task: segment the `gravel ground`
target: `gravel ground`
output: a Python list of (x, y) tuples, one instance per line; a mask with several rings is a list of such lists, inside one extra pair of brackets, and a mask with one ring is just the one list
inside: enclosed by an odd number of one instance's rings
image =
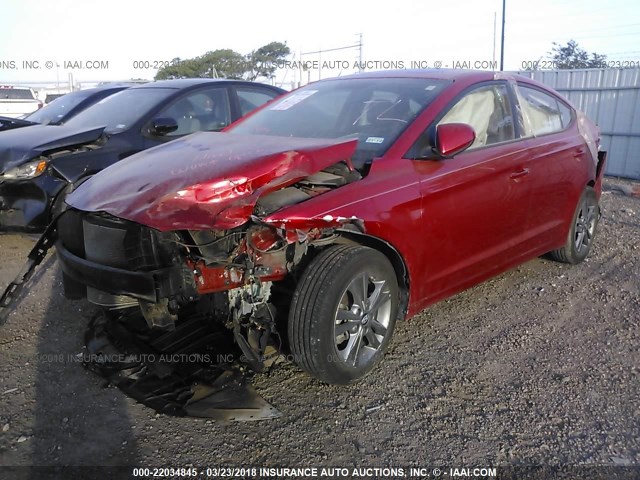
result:
[[(361, 383), (348, 387), (325, 386), (287, 363), (253, 381), (259, 392), (283, 413), (282, 419), (250, 423), (228, 423), (160, 415), (128, 398), (72, 359), (82, 349), (84, 329), (95, 308), (86, 302), (65, 302), (61, 292), (61, 276), (54, 256), (48, 257), (28, 295), (0, 331), (0, 465), (157, 465), (370, 466), (422, 464), (459, 466), (539, 464), (543, 465), (596, 464), (640, 466), (640, 215), (640, 199), (614, 193), (610, 179), (602, 201), (604, 213), (590, 258), (576, 268), (540, 258), (434, 306), (412, 320), (398, 325), (387, 359)], [(0, 281), (2, 288), (16, 275), (33, 243), (32, 238), (8, 235), (0, 237), (1, 256)]]

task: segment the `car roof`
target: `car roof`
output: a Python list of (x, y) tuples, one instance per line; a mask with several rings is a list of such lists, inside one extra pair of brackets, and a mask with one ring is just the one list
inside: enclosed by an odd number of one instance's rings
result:
[(73, 91), (68, 93), (82, 92), (85, 93), (94, 93), (111, 90), (122, 90), (127, 89), (131, 87), (131, 85), (121, 84), (109, 84), (107, 85), (100, 85), (95, 87)]
[(91, 88), (91, 90), (104, 90), (118, 88), (130, 88), (134, 85), (126, 83), (125, 83), (109, 83), (111, 84), (107, 84), (99, 85), (95, 87)]
[(223, 79), (199, 78), (187, 78), (183, 79), (160, 80), (130, 87), (135, 89), (144, 88), (168, 88), (179, 89), (217, 83), (232, 83), (246, 85), (263, 85), (268, 88), (273, 88), (279, 90), (278, 88), (271, 85), (257, 83), (243, 80)]
[(438, 69), (412, 69), (392, 70), (370, 71), (371, 72), (358, 73), (339, 78), (420, 78), (431, 79), (454, 80), (463, 78), (471, 80), (474, 79), (478, 81), (493, 79), (496, 72), (490, 71), (471, 70), (442, 68)]
[(493, 80), (513, 80), (521, 83), (533, 85), (541, 89), (554, 94), (559, 95), (556, 91), (544, 84), (531, 78), (520, 75), (514, 72), (455, 69), (444, 68), (440, 69), (421, 69), (389, 70), (373, 71), (320, 80), (320, 82), (344, 79), (387, 78), (414, 78), (435, 79), (453, 81), (459, 80), (469, 84)]
[(476, 70), (443, 68), (439, 69), (414, 69), (373, 71), (349, 75), (342, 77), (336, 77), (328, 80), (364, 78), (414, 78), (437, 79), (453, 81), (460, 80), (471, 83), (486, 81), (497, 79), (512, 79), (541, 86), (548, 90), (548, 87), (527, 77), (511, 72)]

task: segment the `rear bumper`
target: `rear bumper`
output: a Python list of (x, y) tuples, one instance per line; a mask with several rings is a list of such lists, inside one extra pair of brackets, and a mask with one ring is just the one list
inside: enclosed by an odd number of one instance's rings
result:
[(602, 191), (602, 184), (606, 165), (607, 155), (607, 151), (598, 151), (598, 161), (596, 169), (596, 177), (595, 182), (594, 189), (598, 198), (600, 198)]

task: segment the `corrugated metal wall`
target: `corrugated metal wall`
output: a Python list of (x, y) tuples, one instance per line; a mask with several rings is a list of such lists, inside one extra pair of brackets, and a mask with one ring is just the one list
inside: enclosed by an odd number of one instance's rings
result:
[(608, 151), (607, 167), (605, 173), (609, 175), (640, 179), (640, 69), (588, 69), (586, 70), (564, 70), (519, 72), (522, 76), (527, 76), (554, 88), (599, 125), (602, 133), (602, 148)]

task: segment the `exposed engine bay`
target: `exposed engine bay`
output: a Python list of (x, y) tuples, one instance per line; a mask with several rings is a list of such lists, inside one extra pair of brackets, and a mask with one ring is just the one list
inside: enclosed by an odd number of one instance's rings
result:
[[(361, 178), (358, 173), (339, 163), (301, 180), (293, 185), (275, 191), (260, 198), (249, 221), (239, 227), (228, 230), (194, 230), (162, 232), (100, 212), (88, 214), (71, 208), (58, 219), (58, 246), (65, 275), (66, 295), (72, 298), (86, 297), (93, 303), (111, 308), (123, 308), (139, 305), (150, 327), (171, 328), (181, 307), (203, 295), (228, 292), (228, 304), (234, 313), (260, 310), (259, 305), (270, 303), (271, 282), (282, 280), (295, 269), (310, 248), (336, 241), (336, 228), (363, 228), (356, 219), (325, 218), (306, 228), (283, 228), (265, 223), (261, 218), (287, 206), (301, 202)], [(83, 292), (84, 285), (97, 282), (81, 272), (89, 263), (128, 273), (119, 278), (102, 278), (106, 290), (90, 286)], [(73, 257), (85, 260), (77, 265)]]

